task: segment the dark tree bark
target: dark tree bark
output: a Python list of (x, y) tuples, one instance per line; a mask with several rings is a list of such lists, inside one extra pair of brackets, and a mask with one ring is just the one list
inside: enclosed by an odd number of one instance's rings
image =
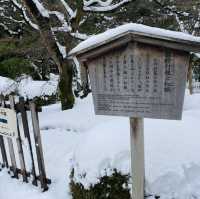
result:
[(62, 110), (70, 109), (73, 108), (74, 102), (75, 101), (72, 88), (73, 72), (73, 68), (72, 63), (69, 62), (71, 61), (65, 60), (62, 64), (62, 73), (60, 75), (59, 90), (60, 88), (60, 97), (62, 104)]

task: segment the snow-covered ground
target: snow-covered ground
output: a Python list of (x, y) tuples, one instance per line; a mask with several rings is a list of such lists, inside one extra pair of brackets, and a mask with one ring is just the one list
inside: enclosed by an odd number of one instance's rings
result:
[[(93, 109), (92, 97), (90, 96), (82, 100), (78, 99), (74, 109), (62, 112), (60, 110), (60, 105), (56, 104), (43, 108), (43, 112), (39, 115), (42, 135), (45, 159), (47, 170), (47, 174), (52, 180), (49, 192), (41, 193), (40, 189), (34, 187), (30, 184), (25, 184), (18, 180), (11, 179), (5, 170), (0, 173), (0, 199), (9, 199), (13, 198), (28, 199), (70, 199), (68, 183), (69, 183), (69, 176), (71, 168), (75, 166), (77, 174), (76, 178), (86, 186), (97, 181), (97, 177), (105, 173), (105, 169), (116, 167), (126, 173), (130, 171), (129, 119), (123, 117), (95, 116)], [(151, 192), (160, 195), (162, 199), (196, 199), (200, 198), (200, 133), (200, 93), (190, 96), (186, 94), (182, 121), (174, 121), (145, 119), (145, 143), (146, 179), (151, 188)], [(80, 179), (79, 174), (87, 172), (86, 179)]]

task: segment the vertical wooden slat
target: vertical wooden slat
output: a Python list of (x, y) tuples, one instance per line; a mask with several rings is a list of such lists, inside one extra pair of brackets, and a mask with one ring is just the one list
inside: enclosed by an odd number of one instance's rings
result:
[[(17, 120), (17, 127), (18, 131), (17, 140), (16, 139), (17, 143), (18, 151), (19, 155), (20, 165), (22, 173), (23, 179), (24, 182), (28, 182), (27, 172), (26, 169), (24, 155), (23, 150), (21, 137), (20, 132), (18, 120), (18, 117)], [(15, 103), (14, 98), (13, 96), (9, 96), (10, 104), (12, 109), (15, 109)]]
[[(2, 156), (3, 161), (3, 165), (1, 166), (6, 167), (8, 168), (9, 167), (8, 160), (6, 152), (6, 150), (3, 136), (1, 134), (0, 137), (0, 145)], [(1, 107), (4, 107), (5, 106), (4, 97), (1, 95), (0, 94), (0, 99)]]
[(31, 139), (30, 134), (28, 122), (27, 115), (25, 108), (25, 104), (24, 99), (23, 97), (20, 97), (19, 102), (19, 110), (21, 113), (23, 129), (24, 129), (24, 134), (28, 141), (30, 155), (32, 163), (32, 171), (31, 171), (33, 178), (32, 184), (37, 186), (37, 184), (38, 186), (36, 173), (35, 166), (33, 152)]
[(13, 143), (11, 138), (7, 138), (9, 150), (11, 161), (11, 166), (12, 164), (11, 171), (13, 172), (13, 176), (11, 177), (15, 178), (18, 178), (18, 173), (16, 161), (16, 157), (15, 156)]
[(38, 165), (40, 176), (39, 176), (41, 184), (41, 186), (43, 190), (44, 191), (48, 190), (46, 174), (44, 160), (42, 147), (42, 143), (41, 139), (40, 130), (39, 126), (38, 113), (36, 109), (36, 106), (34, 102), (30, 102), (30, 107), (32, 120), (34, 136), (35, 140), (36, 154), (37, 152)]
[(131, 156), (132, 176), (132, 198), (135, 199), (144, 199), (144, 192), (145, 184), (144, 186), (145, 176), (144, 149), (144, 123), (143, 118), (130, 118), (130, 122), (131, 142)]
[(3, 161), (3, 165), (1, 166), (9, 168), (7, 167), (9, 167), (8, 162), (8, 161), (5, 148), (5, 144), (3, 138), (2, 134), (1, 136), (0, 134), (0, 145), (2, 156)]

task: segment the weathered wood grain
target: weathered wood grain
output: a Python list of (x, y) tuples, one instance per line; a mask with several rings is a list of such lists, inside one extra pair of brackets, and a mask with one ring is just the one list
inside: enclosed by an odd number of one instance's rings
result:
[(42, 142), (40, 132), (39, 124), (38, 113), (36, 109), (36, 106), (34, 102), (30, 102), (29, 104), (30, 106), (32, 121), (33, 126), (33, 130), (35, 141), (35, 145), (37, 157), (39, 173), (39, 177), (41, 184), (41, 188), (44, 190), (42, 191), (47, 191), (48, 189), (48, 183), (47, 181), (45, 168), (43, 152), (42, 146)]
[(134, 42), (136, 43), (131, 43), (126, 47), (102, 55), (97, 58), (87, 62), (88, 66), (94, 100), (95, 110), (96, 114), (101, 115), (110, 115), (134, 117), (141, 117), (165, 119), (181, 119), (182, 115), (182, 110), (185, 88), (187, 70), (189, 63), (189, 53), (173, 50), (166, 48), (143, 44)]

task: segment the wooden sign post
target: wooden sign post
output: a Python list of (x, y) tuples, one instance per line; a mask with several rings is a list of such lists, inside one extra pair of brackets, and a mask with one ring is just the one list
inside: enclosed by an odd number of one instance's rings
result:
[(135, 24), (128, 24), (115, 29), (112, 31), (101, 34), (87, 40), (71, 51), (70, 55), (75, 57), (79, 60), (82, 70), (84, 83), (89, 82), (85, 74), (88, 70), (92, 90), (95, 112), (98, 115), (103, 115), (126, 116), (130, 118), (132, 175), (133, 181), (133, 199), (144, 199), (144, 178), (145, 174), (144, 170), (145, 166), (144, 161), (144, 127), (143, 118), (167, 119), (174, 120), (180, 120), (182, 117), (182, 112), (186, 83), (186, 79), (190, 57), (190, 51), (196, 52), (200, 51), (200, 39), (193, 37), (189, 37), (181, 33), (170, 31), (165, 32), (166, 30)]
[(144, 198), (145, 182), (145, 171), (144, 152), (144, 123), (143, 118), (130, 118), (130, 127), (131, 149), (131, 156), (132, 176), (132, 180), (133, 178), (132, 187), (132, 194), (134, 199), (138, 198), (139, 199), (141, 198), (142, 199)]

